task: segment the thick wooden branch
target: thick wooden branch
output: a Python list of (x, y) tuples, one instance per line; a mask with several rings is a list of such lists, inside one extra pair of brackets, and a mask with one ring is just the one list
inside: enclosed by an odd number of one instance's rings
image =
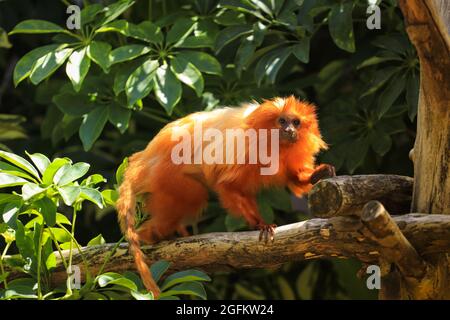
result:
[[(289, 261), (297, 261), (327, 257), (355, 258), (363, 262), (371, 264), (377, 262), (380, 256), (379, 244), (364, 235), (366, 229), (359, 217), (336, 217), (328, 219), (313, 219), (276, 228), (275, 242), (266, 244), (258, 241), (259, 231), (239, 232), (211, 233), (162, 242), (152, 246), (143, 246), (143, 251), (150, 261), (167, 260), (172, 262), (172, 271), (190, 268), (198, 268), (208, 272), (219, 271), (232, 271), (237, 269), (275, 267)], [(395, 222), (406, 237), (421, 255), (432, 253), (450, 252), (450, 216), (409, 214), (393, 218)], [(83, 254), (88, 261), (88, 266), (91, 273), (95, 275), (114, 246), (114, 243), (97, 246), (82, 248)], [(105, 271), (121, 272), (135, 269), (133, 259), (128, 253), (128, 244), (122, 243), (106, 265)], [(52, 282), (60, 284), (64, 282), (67, 276), (65, 271), (60, 263), (52, 275)], [(76, 253), (73, 258), (74, 264), (79, 266), (84, 277), (85, 271), (80, 253)], [(12, 272), (11, 277), (18, 277), (17, 273)]]
[(391, 263), (395, 263), (398, 267), (403, 275), (409, 277), (413, 277), (417, 279), (422, 279), (426, 272), (426, 265), (415, 249), (406, 238), (400, 230), (398, 226), (380, 202), (376, 201), (372, 201), (367, 203), (363, 209), (361, 220), (368, 230), (366, 236), (379, 244), (379, 250), (383, 259)]
[(317, 183), (309, 193), (308, 203), (311, 213), (315, 216), (324, 218), (326, 217), (350, 215), (360, 215), (365, 204), (372, 200), (377, 200), (383, 203), (387, 210), (393, 214), (397, 214), (410, 212), (410, 205), (412, 197), (413, 179), (409, 177), (394, 175), (357, 175), (353, 176), (340, 176), (333, 178), (323, 180)]

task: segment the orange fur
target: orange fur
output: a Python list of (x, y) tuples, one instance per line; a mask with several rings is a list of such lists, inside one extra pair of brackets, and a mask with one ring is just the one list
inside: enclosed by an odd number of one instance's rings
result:
[[(207, 204), (208, 189), (217, 193), (223, 207), (233, 214), (244, 218), (252, 227), (262, 227), (266, 225), (260, 215), (256, 201), (256, 193), (263, 188), (273, 186), (286, 186), (298, 197), (311, 189), (310, 179), (315, 168), (315, 154), (327, 147), (320, 134), (314, 106), (308, 103), (297, 100), (292, 96), (287, 98), (278, 98), (258, 104), (249, 104), (236, 108), (223, 108), (208, 112), (197, 112), (169, 124), (161, 130), (143, 151), (136, 153), (129, 158), (129, 165), (125, 172), (124, 181), (120, 188), (120, 195), (117, 206), (121, 228), (130, 243), (130, 247), (136, 261), (137, 268), (147, 289), (158, 295), (159, 291), (145, 263), (138, 241), (153, 243), (170, 236), (177, 231), (185, 235), (184, 226), (187, 220), (195, 218)], [(192, 137), (194, 133), (194, 124), (202, 120), (203, 128), (215, 128), (222, 132), (226, 129), (270, 129), (277, 128), (277, 118), (284, 114), (298, 117), (301, 123), (297, 130), (298, 141), (290, 143), (281, 142), (279, 150), (279, 171), (274, 175), (260, 175), (261, 164), (174, 164), (171, 158), (171, 151), (180, 140), (171, 141), (172, 134), (181, 128), (187, 130)], [(144, 209), (151, 217), (136, 231), (134, 226), (135, 222), (136, 195), (145, 195), (145, 204)], [(192, 154), (196, 151), (193, 147)]]

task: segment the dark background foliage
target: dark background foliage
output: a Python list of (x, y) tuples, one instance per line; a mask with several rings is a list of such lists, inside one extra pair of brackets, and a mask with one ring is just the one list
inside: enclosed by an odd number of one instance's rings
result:
[[(118, 25), (110, 32), (97, 32), (94, 41), (106, 43), (113, 49), (129, 45), (149, 51), (140, 56), (127, 56), (121, 63), (105, 66), (97, 62), (94, 49), (90, 49), (90, 67), (79, 92), (73, 89), (63, 66), (34, 86), (32, 77), (24, 80), (15, 88), (13, 81), (14, 68), (18, 60), (33, 49), (49, 44), (68, 41), (63, 34), (10, 34), (11, 48), (0, 48), (0, 141), (2, 148), (19, 154), (39, 152), (51, 157), (61, 156), (90, 163), (92, 172), (101, 173), (113, 188), (115, 171), (125, 157), (145, 147), (149, 140), (168, 122), (191, 112), (249, 101), (293, 94), (317, 104), (323, 136), (330, 146), (329, 150), (320, 155), (319, 161), (335, 164), (339, 174), (386, 173), (412, 175), (412, 165), (407, 156), (414, 142), (418, 87), (418, 61), (405, 33), (403, 21), (395, 0), (386, 0), (381, 3), (381, 30), (369, 30), (366, 26), (367, 1), (297, 0), (254, 1), (248, 0), (190, 0), (176, 1), (149, 0), (136, 2), (116, 19), (136, 24), (147, 21), (160, 28), (159, 33), (147, 25), (144, 33), (149, 39), (144, 39)], [(355, 277), (359, 264), (354, 261), (328, 260), (288, 264), (273, 270), (255, 270), (226, 274), (214, 274), (207, 290), (209, 298), (271, 298), (280, 299), (375, 298), (376, 292), (365, 289), (365, 280)], [(21, 21), (29, 19), (47, 20), (65, 28), (67, 1), (45, 0), (6, 0), (0, 2), (0, 27), (9, 32)], [(186, 85), (167, 73), (169, 88), (157, 90), (157, 78), (147, 78), (153, 90), (142, 92), (135, 89), (143, 78), (128, 79), (130, 86), (123, 84), (116, 89), (120, 76), (124, 79), (150, 58), (162, 65), (165, 61), (176, 73), (177, 63), (191, 63), (195, 66)], [(265, 218), (280, 225), (309, 218), (304, 201), (292, 200), (285, 190), (270, 190), (260, 194), (259, 203)], [(77, 237), (82, 245), (100, 232), (109, 243), (120, 239), (114, 208), (109, 207), (100, 210), (92, 205), (84, 207), (77, 224)], [(226, 216), (212, 195), (210, 206), (197, 224), (190, 229), (194, 233), (246, 229), (242, 222)], [(205, 65), (195, 62), (194, 56), (204, 52), (215, 60)], [(115, 1), (72, 1), (82, 6), (86, 3), (108, 5)], [(83, 124), (88, 117), (102, 124), (93, 129)], [(90, 113), (94, 109), (102, 112), (109, 109), (108, 118)], [(172, 47), (161, 44), (170, 42), (170, 36), (178, 44)], [(93, 27), (92, 22), (86, 22), (88, 34)], [(94, 24), (102, 21), (100, 16), (93, 16)]]

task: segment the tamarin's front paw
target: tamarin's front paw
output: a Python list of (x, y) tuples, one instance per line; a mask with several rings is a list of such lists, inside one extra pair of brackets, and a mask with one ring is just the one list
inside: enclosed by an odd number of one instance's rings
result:
[(277, 226), (274, 224), (266, 224), (262, 223), (257, 226), (260, 231), (259, 237), (259, 241), (261, 241), (263, 238), (265, 242), (266, 244), (270, 238), (271, 243), (272, 242), (274, 241), (275, 229)]
[(335, 177), (336, 175), (334, 166), (327, 164), (322, 164), (317, 167), (316, 168), (311, 176), (310, 180), (311, 184), (315, 184), (319, 181), (323, 179)]

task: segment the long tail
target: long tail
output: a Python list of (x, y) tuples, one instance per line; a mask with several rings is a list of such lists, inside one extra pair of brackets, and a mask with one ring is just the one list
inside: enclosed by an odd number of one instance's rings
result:
[(117, 202), (118, 217), (121, 229), (123, 233), (128, 240), (131, 252), (133, 256), (138, 271), (147, 290), (151, 291), (156, 298), (160, 295), (160, 290), (153, 278), (145, 261), (145, 257), (141, 249), (138, 235), (135, 228), (135, 215), (136, 197), (131, 183), (125, 179), (119, 189), (119, 198)]

